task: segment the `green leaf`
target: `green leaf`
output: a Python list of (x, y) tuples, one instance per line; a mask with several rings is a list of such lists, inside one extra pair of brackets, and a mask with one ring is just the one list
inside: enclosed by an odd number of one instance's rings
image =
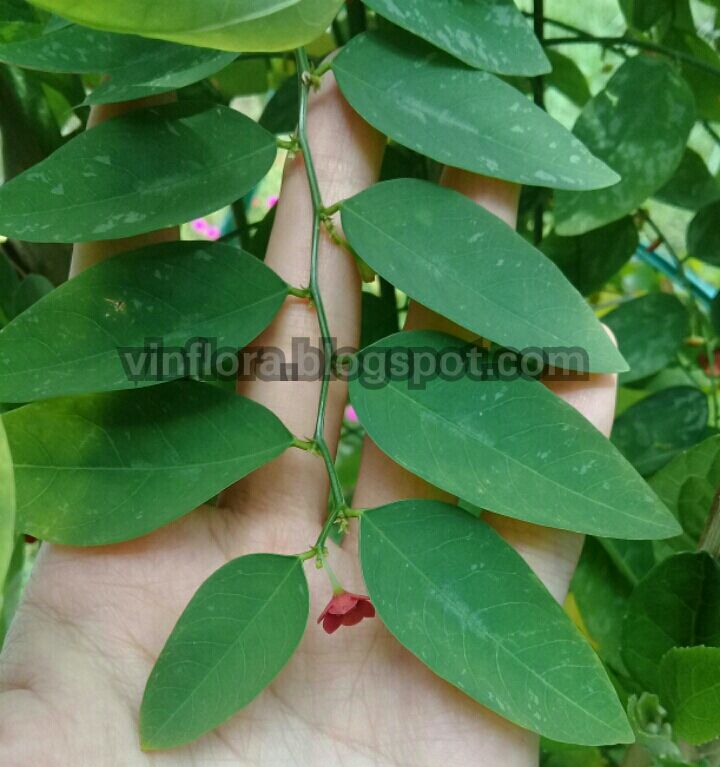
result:
[(471, 69), (419, 40), (399, 31), (394, 35), (367, 33), (354, 38), (333, 61), (333, 68), (342, 92), (356, 111), (375, 127), (399, 143), (448, 165), (520, 183), (570, 189), (594, 189), (616, 183), (618, 176), (595, 157), (563, 127), (512, 87), (491, 74)]
[(477, 3), (469, 3), (462, 0), (420, 0), (402, 5), (391, 0), (366, 0), (365, 5), (392, 22), (429, 42), (469, 65), (501, 74), (534, 76), (550, 72), (550, 64), (530, 26), (511, 0), (487, 0)]
[(601, 544), (596, 539), (587, 538), (571, 586), (571, 591), (575, 598), (578, 609), (601, 658), (621, 674), (625, 670), (620, 653), (620, 640), (623, 618), (627, 609), (627, 603), (632, 589), (623, 576), (619, 572)]
[[(12, 315), (17, 316), (22, 314), (41, 299), (54, 291), (54, 285), (44, 276), (37, 274), (30, 274), (22, 280), (15, 291), (12, 304)], [(47, 347), (45, 352), (47, 355)]]
[(282, 51), (307, 44), (322, 33), (330, 24), (342, 4), (342, 0), (233, 0), (232, 4), (223, 0), (210, 0), (200, 3), (193, 0), (129, 0), (33, 0), (33, 4), (71, 20), (90, 27), (163, 39), (191, 45), (241, 52)]
[(393, 289), (391, 300), (387, 300), (385, 296), (377, 296), (366, 292), (362, 293), (362, 312), (361, 347), (365, 347), (390, 335), (398, 332), (398, 313)]
[(308, 587), (300, 558), (265, 554), (256, 554), (235, 559), (216, 571), (197, 591), (183, 613), (164, 647), (148, 680), (140, 712), (141, 747), (146, 750), (168, 749), (187, 744), (220, 725), (253, 700), (275, 677), (286, 664), (299, 644), (306, 626), (309, 610)]
[(3, 587), (9, 568), (13, 553), (15, 541), (15, 518), (16, 504), (13, 462), (2, 419), (0, 419), (0, 610), (3, 603)]
[(720, 265), (720, 229), (718, 225), (720, 214), (720, 201), (716, 201), (701, 209), (691, 222), (687, 232), (687, 243), (688, 251), (691, 256), (716, 266)]
[(299, 90), (297, 77), (292, 76), (284, 81), (268, 102), (259, 120), (259, 124), (273, 134), (291, 133), (297, 127), (299, 106)]
[(419, 180), (401, 179), (378, 184), (341, 204), (343, 228), (351, 245), (369, 266), (414, 299), (476, 333), (505, 346), (523, 349), (530, 347), (581, 347), (587, 352), (591, 371), (612, 372), (626, 368), (625, 362), (582, 297), (567, 283), (559, 269), (498, 218), (459, 193)]
[(656, 564), (653, 542), (638, 540), (626, 540), (607, 538), (598, 538), (597, 540), (605, 550), (617, 569), (634, 588)]
[(268, 326), (287, 296), (288, 286), (257, 258), (224, 244), (195, 241), (156, 245), (116, 256), (93, 267), (66, 283), (0, 331), (0, 402), (26, 402), (49, 397), (136, 388), (187, 376), (212, 372), (198, 359), (177, 359), (164, 370), (159, 366), (154, 376), (150, 357), (161, 355), (148, 350), (148, 339), (167, 350), (187, 350), (198, 338), (211, 339), (216, 349), (242, 349)]
[(8, 257), (4, 251), (0, 251), (0, 325), (5, 324), (13, 315), (13, 298), (20, 283), (20, 279), (16, 270)]
[[(680, 62), (683, 77), (690, 87), (694, 95), (697, 107), (698, 118), (716, 122), (720, 120), (720, 93), (718, 89), (718, 75), (713, 72), (707, 71), (691, 63)], [(677, 29), (670, 29), (668, 33), (663, 39), (663, 44), (688, 55), (716, 69), (720, 68), (720, 56), (711, 45), (694, 32), (687, 32)], [(682, 4), (677, 7), (682, 8)]]
[(146, 61), (129, 63), (124, 67), (113, 70), (108, 78), (99, 84), (84, 100), (85, 105), (112, 103), (143, 98), (179, 89), (200, 81), (215, 74), (233, 62), (237, 54), (232, 53), (154, 41), (156, 45), (170, 47), (162, 55), (158, 54), (158, 67), (153, 67)]
[(558, 743), (545, 739), (541, 739), (541, 767), (608, 767), (608, 763), (602, 755), (600, 749), (593, 747), (587, 747)]
[(644, 399), (626, 410), (615, 422), (612, 441), (641, 474), (648, 476), (659, 470), (681, 451), (698, 443), (706, 433), (708, 421), (708, 405), (706, 396), (701, 390), (691, 387), (679, 386), (663, 390)]
[(619, 349), (630, 366), (630, 370), (620, 375), (620, 384), (625, 384), (645, 378), (658, 372), (677, 359), (677, 354), (690, 331), (690, 322), (688, 312), (680, 301), (673, 295), (657, 292), (626, 302), (602, 319), (614, 333), (618, 342)]
[(619, 68), (605, 88), (586, 105), (575, 126), (574, 133), (594, 153), (621, 175), (623, 181), (610, 188), (588, 193), (564, 192), (557, 193), (555, 213), (558, 233), (565, 235), (581, 234), (616, 220), (635, 210), (671, 179), (681, 161), (690, 131), (695, 121), (694, 98), (689, 88), (672, 64), (661, 58), (640, 55), (630, 59)]
[(234, 54), (144, 38), (133, 35), (119, 35), (68, 23), (64, 26), (41, 30), (39, 34), (0, 45), (0, 60), (15, 65), (48, 72), (103, 73), (110, 77), (90, 94), (85, 103), (102, 103), (139, 98), (175, 89), (197, 81), (216, 72), (235, 58)]
[(701, 156), (694, 151), (687, 148), (680, 165), (671, 180), (655, 194), (655, 198), (667, 204), (690, 210), (696, 210), (720, 199), (720, 181), (713, 177)]
[(657, 23), (664, 17), (672, 13), (674, 9), (674, 0), (620, 0), (620, 5), (629, 25), (643, 31), (648, 30)]
[(435, 501), (408, 500), (368, 511), (361, 516), (360, 553), (364, 579), (378, 614), (395, 637), (434, 672), (478, 702), (520, 726), (562, 742), (590, 745), (631, 742), (632, 734), (617, 697), (597, 657), (519, 554), (484, 522), (455, 507)]
[(577, 106), (582, 108), (592, 97), (588, 82), (581, 69), (573, 59), (560, 53), (554, 49), (548, 49), (546, 53), (552, 66), (552, 71), (545, 79), (547, 85), (556, 89), (565, 96)]
[(538, 524), (592, 534), (631, 538), (664, 538), (679, 533), (674, 518), (614, 448), (584, 417), (538, 382), (520, 378), (512, 380), (478, 380), (478, 375), (447, 376), (437, 372), (420, 375), (429, 360), (445, 360), (444, 371), (458, 369), (448, 360), (467, 355), (470, 348), (457, 339), (438, 333), (423, 331), (396, 334), (362, 351), (360, 375), (354, 376), (350, 386), (352, 401), (363, 425), (380, 448), (401, 465), (435, 485), (481, 508)]
[(667, 706), (675, 733), (688, 743), (696, 745), (705, 743), (720, 736), (720, 648), (716, 647), (693, 647), (672, 649), (663, 657), (660, 667), (660, 674), (663, 703)]
[(601, 289), (627, 262), (635, 252), (639, 243), (638, 233), (632, 218), (627, 217), (601, 228), (576, 237), (562, 237), (553, 232), (543, 240), (540, 247), (543, 253), (556, 264), (571, 283), (584, 295), (588, 295)]
[(15, 461), (19, 529), (42, 540), (70, 545), (95, 546), (138, 538), (182, 516), (254, 470), (274, 459), (292, 444), (294, 438), (271, 412), (254, 402), (202, 383), (178, 382), (148, 389), (51, 400), (26, 406), (2, 415)]
[(193, 219), (239, 199), (268, 172), (276, 155), (275, 138), (251, 120), (228, 107), (181, 102), (117, 117), (77, 136), (46, 159), (0, 188), (0, 233), (34, 242), (72, 242), (111, 239), (135, 235)]
[(672, 511), (683, 527), (683, 534), (675, 539), (669, 540), (663, 543), (675, 550), (694, 550), (705, 527), (714, 495), (720, 486), (720, 436), (713, 436), (677, 456), (651, 478), (650, 485), (667, 507)]
[(708, 554), (682, 553), (660, 562), (637, 587), (630, 598), (622, 634), (622, 653), (627, 668), (644, 689), (651, 692), (660, 692), (660, 662), (666, 652), (675, 647), (702, 645), (720, 646), (720, 567)]

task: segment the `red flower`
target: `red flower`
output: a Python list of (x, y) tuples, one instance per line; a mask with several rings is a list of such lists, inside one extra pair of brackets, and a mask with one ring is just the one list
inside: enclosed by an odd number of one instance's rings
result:
[(332, 634), (341, 626), (354, 626), (365, 618), (371, 618), (375, 616), (376, 612), (369, 597), (345, 592), (341, 592), (332, 598), (320, 616), (317, 622), (323, 624), (323, 628), (328, 634)]

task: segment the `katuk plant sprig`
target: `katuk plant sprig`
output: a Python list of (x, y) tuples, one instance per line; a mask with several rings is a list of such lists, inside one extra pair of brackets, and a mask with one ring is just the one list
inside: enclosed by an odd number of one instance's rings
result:
[[(335, 351), (320, 286), (319, 269), (319, 252), (321, 235), (326, 222), (332, 227), (330, 220), (333, 210), (325, 207), (311, 150), (308, 133), (308, 115), (310, 95), (313, 89), (319, 87), (321, 76), (329, 69), (325, 66), (314, 72), (305, 50), (301, 48), (296, 51), (300, 96), (297, 134), (295, 143), (302, 154), (313, 205), (313, 220), (310, 263), (310, 301), (317, 313), (323, 351), (323, 370), (313, 441), (300, 445), (322, 458), (328, 474), (331, 494), (330, 510), (314, 547), (301, 557), (305, 559), (315, 558), (318, 567), (325, 569), (333, 589), (333, 597), (320, 619), (327, 613), (345, 609), (345, 603), (337, 604), (347, 597), (357, 597), (346, 593), (326, 561), (326, 544), (331, 531), (338, 522), (346, 522), (360, 512), (350, 510), (325, 437), (326, 412)], [(365, 617), (374, 617), (374, 610), (369, 606), (354, 623)], [(354, 608), (358, 601), (363, 604), (369, 601), (364, 597), (358, 597), (350, 607)], [(335, 229), (331, 227), (330, 232), (334, 242), (337, 237)], [(332, 626), (331, 634), (339, 624)]]

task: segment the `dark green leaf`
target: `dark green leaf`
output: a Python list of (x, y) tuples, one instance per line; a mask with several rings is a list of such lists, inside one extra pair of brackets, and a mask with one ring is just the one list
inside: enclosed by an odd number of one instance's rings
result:
[(20, 282), (18, 274), (9, 258), (4, 251), (0, 251), (0, 327), (13, 317), (13, 297)]
[(720, 228), (717, 224), (720, 220), (720, 200), (708, 205), (699, 211), (690, 224), (687, 234), (687, 244), (689, 255), (716, 266), (720, 265)]
[(597, 540), (605, 550), (617, 569), (625, 578), (630, 585), (636, 586), (656, 564), (653, 543), (649, 541), (633, 540), (632, 541), (608, 538), (598, 538)]
[(531, 347), (580, 347), (587, 352), (591, 371), (612, 372), (627, 368), (625, 362), (582, 297), (567, 283), (559, 269), (503, 222), (480, 206), (457, 192), (418, 180), (401, 179), (375, 185), (342, 204), (343, 227), (351, 245), (369, 266), (414, 299), (476, 333), (502, 345), (520, 349)]
[(708, 405), (706, 395), (697, 388), (680, 386), (663, 390), (646, 398), (628, 409), (616, 420), (613, 432), (612, 441), (641, 474), (648, 476), (659, 470), (681, 451), (698, 443), (706, 433), (708, 418)]
[(487, 0), (469, 3), (464, 0), (419, 0), (401, 5), (393, 0), (365, 0), (365, 5), (401, 27), (426, 40), (469, 65), (501, 74), (534, 76), (550, 72), (550, 65), (538, 41), (533, 34), (531, 25), (526, 21), (511, 0)]
[(656, 198), (667, 204), (691, 210), (695, 210), (720, 199), (720, 182), (712, 176), (701, 156), (692, 150), (687, 148), (680, 165), (671, 180), (655, 194)]
[(687, 140), (695, 119), (694, 99), (690, 89), (671, 63), (658, 57), (636, 56), (621, 66), (604, 89), (587, 104), (575, 126), (574, 133), (594, 153), (621, 175), (623, 181), (610, 188), (589, 193), (563, 192), (557, 193), (555, 214), (558, 232), (564, 235), (581, 234), (616, 220), (634, 211), (672, 178), (682, 158)]
[(683, 530), (683, 535), (664, 543), (676, 550), (694, 550), (705, 527), (714, 496), (720, 486), (720, 436), (713, 436), (679, 455), (652, 477), (650, 483), (655, 492), (681, 523)]
[(0, 188), (0, 231), (7, 235), (35, 242), (72, 242), (126, 237), (183, 222), (215, 210), (243, 196), (270, 169), (276, 154), (275, 139), (250, 119), (227, 107), (182, 102), (134, 113), (113, 119), (79, 135), (57, 150), (53, 155)]
[[(15, 291), (12, 304), (12, 312), (13, 316), (17, 316), (23, 313), (41, 299), (45, 296), (50, 294), (54, 289), (53, 284), (44, 276), (37, 274), (31, 274), (24, 278)], [(45, 355), (47, 355), (47, 346), (45, 349)]]
[[(533, 523), (594, 534), (630, 538), (664, 538), (679, 533), (677, 522), (625, 460), (585, 418), (538, 382), (519, 378), (512, 380), (475, 380), (467, 375), (450, 380), (436, 373), (418, 375), (427, 368), (427, 360), (448, 360), (469, 348), (453, 337), (433, 332), (399, 333), (364, 350), (361, 356), (362, 374), (351, 381), (351, 398), (363, 425), (380, 448), (401, 465), (441, 488), (481, 508)], [(446, 361), (444, 370), (457, 370), (456, 366)], [(408, 377), (404, 368), (413, 368)]]
[(629, 742), (633, 737), (617, 697), (597, 657), (521, 557), (490, 526), (461, 510), (437, 501), (404, 501), (365, 512), (361, 520), (360, 551), (364, 579), (378, 614), (396, 638), (437, 674), (485, 706), (525, 728), (562, 742), (590, 745)]
[[(720, 92), (718, 85), (720, 81), (717, 74), (701, 68), (694, 64), (680, 62), (682, 74), (694, 94), (699, 118), (714, 121), (720, 121)], [(712, 46), (693, 31), (689, 32), (676, 29), (671, 29), (663, 39), (663, 44), (688, 55), (699, 61), (716, 69), (720, 69), (720, 56)], [(681, 4), (677, 7), (682, 8)]]
[(121, 35), (96, 30), (66, 22), (64, 26), (44, 29), (41, 33), (24, 39), (0, 45), (0, 60), (16, 65), (50, 72), (105, 73), (110, 78), (98, 86), (87, 99), (86, 103), (102, 103), (139, 98), (175, 89), (199, 80), (217, 71), (234, 59), (234, 54), (144, 38), (133, 35)]
[(117, 32), (135, 34), (193, 45), (224, 50), (249, 52), (282, 51), (305, 45), (321, 34), (329, 26), (343, 0), (234, 0), (231, 4), (223, 0), (206, 0), (202, 3), (192, 0), (125, 0), (32, 0), (35, 5), (87, 26)]
[(398, 313), (395, 298), (394, 288), (389, 300), (384, 296), (377, 296), (366, 292), (362, 293), (362, 314), (361, 347), (370, 345), (398, 331)]
[(661, 689), (663, 702), (668, 708), (675, 733), (685, 741), (691, 744), (703, 744), (720, 736), (720, 648), (715, 647), (674, 648), (663, 657), (660, 667)]
[(333, 62), (333, 69), (344, 96), (367, 121), (399, 143), (448, 165), (521, 183), (571, 189), (594, 189), (615, 183), (618, 179), (615, 173), (589, 153), (580, 141), (516, 90), (491, 74), (471, 69), (411, 36), (399, 32), (391, 37), (377, 33), (367, 33), (354, 38)]
[(191, 375), (210, 373), (200, 360), (177, 359), (164, 371), (160, 365), (155, 376), (151, 365), (148, 339), (168, 350), (188, 349), (194, 338), (212, 339), (217, 349), (228, 348), (241, 349), (269, 325), (287, 295), (287, 285), (260, 261), (249, 254), (226, 245), (203, 242), (184, 242), (157, 245), (114, 257), (80, 274), (0, 331), (0, 402), (24, 402), (56, 396), (136, 388)]
[(622, 651), (626, 666), (633, 676), (647, 691), (660, 692), (660, 662), (666, 652), (675, 647), (702, 645), (720, 646), (720, 566), (707, 554), (681, 553), (662, 562), (640, 583), (631, 596), (622, 632)]
[(305, 630), (309, 609), (309, 594), (301, 559), (268, 554), (256, 554), (235, 559), (216, 571), (198, 590), (184, 611), (168, 640), (149, 678), (142, 703), (140, 725), (142, 745), (145, 750), (167, 749), (187, 744), (223, 723), (255, 698), (276, 676), (294, 653)]
[(124, 67), (113, 70), (108, 78), (99, 84), (87, 97), (84, 103), (89, 105), (118, 102), (142, 98), (182, 88), (212, 76), (231, 63), (236, 57), (235, 53), (185, 46), (180, 46), (160, 41), (153, 41), (156, 45), (169, 46), (170, 50), (164, 51), (162, 56), (154, 67), (147, 61), (129, 63)]
[(677, 359), (677, 354), (690, 331), (690, 321), (687, 311), (681, 302), (673, 295), (662, 293), (651, 293), (623, 304), (602, 319), (615, 335), (621, 352), (631, 368), (620, 375), (620, 384), (625, 384), (645, 378), (658, 372)]
[(15, 538), (15, 517), (16, 503), (13, 466), (13, 462), (4, 427), (0, 418), (0, 610), (4, 599), (2, 598), (3, 588), (13, 553)]
[(622, 576), (602, 546), (596, 539), (587, 538), (571, 587), (578, 609), (601, 658), (618, 672), (624, 672), (624, 666), (620, 653), (620, 638), (623, 618), (627, 609), (627, 604), (632, 588)]
[(552, 66), (552, 71), (545, 80), (547, 85), (556, 89), (581, 108), (589, 101), (592, 96), (586, 77), (574, 60), (553, 49), (548, 49), (547, 55)]
[(149, 389), (52, 400), (26, 406), (2, 415), (15, 462), (19, 529), (42, 540), (71, 545), (94, 546), (137, 538), (182, 516), (254, 470), (274, 459), (293, 443), (293, 437), (271, 412), (254, 402), (201, 383), (177, 382)]
[(259, 120), (259, 124), (273, 134), (291, 133), (297, 127), (299, 104), (299, 90), (297, 77), (290, 76), (278, 89), (268, 102)]
[(622, 267), (636, 251), (639, 241), (638, 232), (631, 217), (627, 217), (601, 228), (576, 237), (562, 237), (554, 233), (544, 239), (540, 248), (562, 271), (570, 282), (584, 295), (588, 295), (602, 288)]
[(647, 30), (673, 11), (674, 7), (674, 0), (620, 0), (620, 5), (629, 25), (643, 31)]

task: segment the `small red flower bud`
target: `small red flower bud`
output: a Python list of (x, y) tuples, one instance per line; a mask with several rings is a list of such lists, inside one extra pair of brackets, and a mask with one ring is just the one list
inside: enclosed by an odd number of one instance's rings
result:
[(341, 592), (332, 598), (318, 619), (318, 624), (323, 623), (323, 629), (329, 634), (333, 634), (340, 626), (354, 626), (365, 618), (373, 618), (376, 613), (369, 597), (345, 592)]

